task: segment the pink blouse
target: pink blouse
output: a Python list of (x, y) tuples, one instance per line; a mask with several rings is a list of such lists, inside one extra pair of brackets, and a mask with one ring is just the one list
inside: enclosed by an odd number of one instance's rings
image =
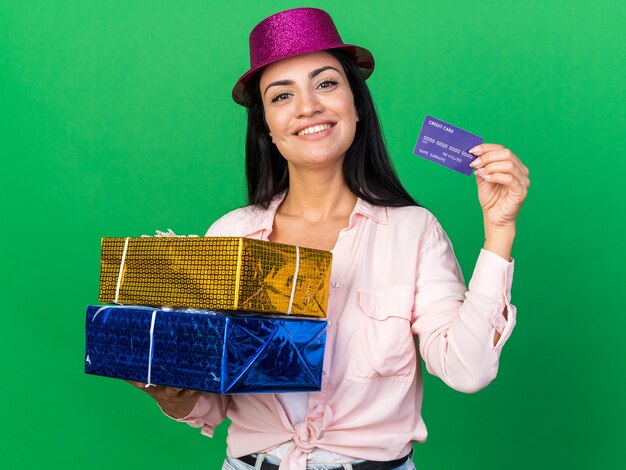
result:
[[(390, 208), (372, 205), (359, 199), (349, 219), (349, 225), (340, 232), (334, 249), (328, 310), (329, 321), (322, 391), (310, 393), (306, 420), (292, 424), (276, 394), (226, 396), (204, 393), (189, 415), (179, 420), (202, 429), (203, 435), (212, 436), (214, 428), (227, 416), (231, 421), (227, 440), (229, 457), (237, 457), (267, 450), (288, 442), (292, 445), (279, 469), (306, 469), (307, 454), (317, 448), (355, 458), (380, 461), (397, 459), (410, 451), (412, 441), (425, 441), (427, 430), (421, 415), (423, 386), (420, 357), (429, 371), (454, 389), (469, 393), (482, 389), (496, 377), (500, 353), (515, 324), (516, 310), (509, 302), (514, 263), (481, 249), (468, 290), (447, 236), (434, 216), (426, 209), (419, 207)], [(230, 212), (212, 225), (206, 236), (239, 236), (267, 240), (272, 230), (275, 212), (284, 195), (275, 199), (267, 210), (247, 207)], [(493, 344), (495, 331), (502, 334), (497, 344)], [(413, 335), (419, 338), (419, 351), (415, 345)]]

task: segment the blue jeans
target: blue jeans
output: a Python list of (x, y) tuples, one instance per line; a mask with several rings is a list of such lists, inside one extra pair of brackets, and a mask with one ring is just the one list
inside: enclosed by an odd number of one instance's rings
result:
[[(349, 462), (341, 464), (337, 463), (326, 464), (322, 463), (312, 463), (307, 465), (307, 469), (314, 470), (337, 469), (352, 470), (352, 464), (361, 462), (364, 460), (353, 460)], [(223, 462), (222, 470), (255, 470), (255, 466), (249, 465), (237, 459), (232, 458), (228, 458)], [(395, 470), (415, 470), (416, 468), (411, 458), (404, 463), (394, 469)], [(263, 460), (276, 465), (280, 465), (280, 460), (274, 458), (270, 456), (265, 456)]]

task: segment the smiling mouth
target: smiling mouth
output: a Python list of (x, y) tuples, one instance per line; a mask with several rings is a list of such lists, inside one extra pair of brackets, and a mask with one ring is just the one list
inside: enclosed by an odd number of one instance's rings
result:
[(309, 135), (317, 133), (322, 132), (333, 127), (334, 124), (327, 123), (329, 124), (314, 125), (316, 126), (309, 127), (297, 132), (296, 136), (302, 136)]

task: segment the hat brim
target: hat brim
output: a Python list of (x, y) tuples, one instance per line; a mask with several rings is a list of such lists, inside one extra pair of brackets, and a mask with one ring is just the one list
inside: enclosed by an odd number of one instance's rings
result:
[[(355, 62), (364, 79), (369, 78), (373, 72), (375, 63), (373, 56), (369, 50), (355, 45), (346, 44), (332, 49), (336, 49), (343, 50), (349, 53)], [(236, 83), (232, 91), (232, 98), (236, 103), (245, 107), (245, 94), (247, 85), (254, 74), (275, 61), (270, 61), (266, 63), (260, 64), (243, 74)], [(313, 49), (309, 51), (305, 50), (293, 56), (297, 56), (321, 51), (318, 49)]]

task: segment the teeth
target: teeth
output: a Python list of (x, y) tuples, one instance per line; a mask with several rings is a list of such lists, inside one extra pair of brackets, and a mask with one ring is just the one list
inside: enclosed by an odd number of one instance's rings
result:
[(300, 136), (321, 132), (332, 127), (332, 125), (330, 124), (325, 124), (321, 125), (318, 125), (304, 129), (298, 132), (297, 135)]

